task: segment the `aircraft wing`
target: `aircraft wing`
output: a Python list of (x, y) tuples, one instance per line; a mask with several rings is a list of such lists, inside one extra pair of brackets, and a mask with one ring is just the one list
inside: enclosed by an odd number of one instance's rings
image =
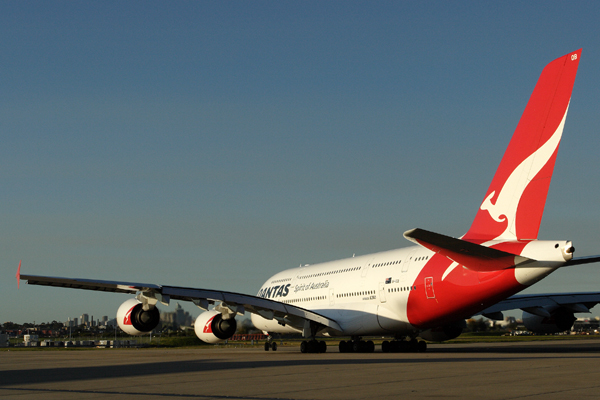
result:
[[(587, 313), (593, 307), (600, 302), (600, 292), (579, 292), (577, 293), (532, 294), (514, 295), (484, 310), (479, 314), (490, 317), (497, 313), (504, 311), (518, 309), (534, 314), (542, 316), (549, 315), (546, 309), (556, 308), (560, 306), (570, 309), (573, 313)], [(600, 262), (600, 255), (575, 258), (566, 262), (563, 267), (567, 267), (592, 263)]]
[(503, 311), (519, 309), (534, 314), (541, 315), (545, 314), (543, 310), (559, 307), (565, 307), (575, 313), (580, 313), (589, 312), (590, 309), (600, 302), (600, 292), (582, 292), (578, 293), (544, 294), (533, 294), (529, 295), (525, 294), (512, 296), (482, 311), (480, 314), (484, 316), (490, 316)]
[(206, 310), (208, 306), (218, 302), (242, 313), (246, 311), (259, 315), (267, 319), (275, 319), (281, 323), (290, 325), (301, 330), (303, 329), (305, 321), (311, 321), (337, 331), (343, 331), (337, 322), (318, 313), (285, 303), (250, 295), (225, 291), (139, 283), (70, 278), (23, 275), (17, 274), (18, 279), (26, 280), (28, 284), (89, 290), (134, 294), (141, 292), (147, 296), (153, 297), (164, 304), (168, 304), (170, 299), (187, 301), (191, 301), (199, 307)]

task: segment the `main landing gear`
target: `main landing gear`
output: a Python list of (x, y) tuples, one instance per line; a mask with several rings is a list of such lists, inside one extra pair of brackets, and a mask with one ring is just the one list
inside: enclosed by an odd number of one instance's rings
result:
[(316, 341), (316, 335), (319, 328), (319, 325), (311, 321), (305, 329), (305, 331), (309, 329), (310, 335), (304, 335), (304, 338), (308, 336), (312, 339), (308, 340), (304, 340), (301, 342), (300, 349), (302, 353), (325, 353), (327, 350), (327, 345), (325, 341)]
[(363, 341), (361, 337), (352, 337), (352, 340), (348, 341), (343, 341), (343, 340), (339, 342), (339, 353), (370, 353), (374, 352), (375, 346), (372, 340), (367, 341)]
[(308, 341), (305, 340), (301, 342), (300, 349), (302, 353), (325, 353), (327, 350), (327, 345), (325, 341), (317, 341), (316, 339), (312, 339)]
[(418, 341), (415, 337), (410, 340), (404, 340), (382, 341), (382, 352), (386, 353), (413, 352), (425, 352), (427, 348), (427, 343), (424, 341)]

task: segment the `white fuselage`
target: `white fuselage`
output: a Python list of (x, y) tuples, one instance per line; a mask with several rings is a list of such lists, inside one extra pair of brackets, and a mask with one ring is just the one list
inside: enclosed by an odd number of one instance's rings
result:
[[(325, 332), (325, 334), (368, 335), (413, 332), (414, 328), (408, 323), (406, 312), (409, 293), (424, 289), (415, 285), (415, 279), (433, 252), (419, 246), (410, 247), (289, 269), (278, 273), (267, 280), (258, 292), (258, 296), (275, 300), (310, 310), (337, 321), (344, 332)], [(288, 325), (283, 326), (275, 320), (269, 320), (252, 313), (252, 321), (257, 328), (268, 332), (283, 333), (300, 332)]]

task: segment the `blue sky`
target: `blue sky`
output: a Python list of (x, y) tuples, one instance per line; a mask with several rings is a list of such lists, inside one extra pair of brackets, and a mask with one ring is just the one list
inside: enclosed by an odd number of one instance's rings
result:
[[(130, 281), (223, 289), (253, 294), (272, 273), (284, 268), (406, 246), (401, 233), (416, 226), (457, 237), (467, 230), (542, 68), (553, 59), (580, 48), (584, 49), (539, 238), (574, 240), (578, 256), (600, 253), (599, 134), (600, 6), (595, 2), (354, 2), (134, 2), (1, 2), (0, 7), (0, 130), (3, 141), (0, 150), (0, 242), (2, 272), (0, 322), (65, 320), (83, 313), (113, 316), (124, 295), (24, 286), (17, 292), (14, 276), (19, 260), (23, 259), (23, 273)], [(600, 288), (599, 264), (558, 271), (528, 292), (592, 291)], [(184, 307), (197, 316), (194, 306)]]

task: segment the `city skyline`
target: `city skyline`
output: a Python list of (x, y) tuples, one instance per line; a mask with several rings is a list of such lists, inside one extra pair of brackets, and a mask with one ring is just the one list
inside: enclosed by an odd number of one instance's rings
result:
[[(102, 326), (106, 327), (111, 326), (117, 326), (116, 318), (105, 315), (99, 318), (94, 318), (94, 316), (87, 313), (83, 313), (77, 317), (69, 317), (65, 320), (55, 319), (48, 321), (28, 321), (18, 324), (30, 323), (37, 325), (50, 324), (54, 322), (62, 323), (66, 327), (77, 327), (81, 326), (94, 327), (98, 327)], [(185, 326), (189, 327), (193, 325), (195, 318), (189, 313), (182, 308), (180, 303), (177, 301), (173, 311), (161, 311), (161, 323), (168, 325)], [(14, 321), (3, 321), (2, 324), (11, 323), (17, 323)]]

